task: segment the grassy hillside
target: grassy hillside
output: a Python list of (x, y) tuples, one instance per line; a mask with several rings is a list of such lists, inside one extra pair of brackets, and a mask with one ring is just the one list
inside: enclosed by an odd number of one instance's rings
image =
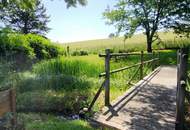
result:
[[(72, 52), (78, 50), (84, 50), (93, 53), (98, 53), (103, 51), (107, 48), (113, 49), (113, 50), (117, 52), (120, 50), (133, 51), (146, 50), (146, 39), (145, 35), (141, 34), (137, 34), (139, 35), (135, 35), (131, 38), (125, 40), (125, 42), (123, 37), (122, 37), (106, 39), (102, 39), (85, 41), (75, 42), (64, 44), (64, 46), (70, 46), (71, 53)], [(181, 44), (183, 40), (187, 41), (187, 39), (183, 39), (171, 32), (160, 32), (159, 35), (161, 39), (163, 42), (160, 44), (159, 45), (156, 43), (153, 44), (153, 48), (161, 48), (170, 47), (174, 47), (178, 44), (175, 43), (179, 40)], [(190, 42), (187, 43), (190, 44)]]

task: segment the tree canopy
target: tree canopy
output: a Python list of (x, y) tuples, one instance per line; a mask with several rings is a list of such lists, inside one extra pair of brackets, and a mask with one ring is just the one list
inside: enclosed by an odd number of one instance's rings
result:
[[(5, 6), (11, 3), (13, 3), (25, 8), (36, 6), (35, 5), (36, 0), (1, 0), (0, 3), (0, 7)], [(83, 6), (87, 4), (87, 0), (64, 0), (68, 8), (69, 7), (76, 7), (77, 4), (79, 4)]]
[(24, 9), (19, 6), (18, 4), (12, 3), (9, 4), (5, 7), (1, 9), (2, 17), (3, 18), (1, 18), (4, 24), (12, 29), (25, 34), (32, 33), (43, 35), (49, 31), (49, 27), (48, 29), (47, 24), (49, 21), (49, 16), (47, 16), (45, 7), (44, 6), (40, 1), (41, 0), (36, 0), (35, 5), (34, 7), (29, 7)]
[(152, 51), (152, 43), (157, 40), (159, 40), (159, 36), (157, 34), (158, 30), (160, 30), (164, 28), (172, 28), (181, 33), (184, 29), (184, 24), (188, 26), (187, 29), (189, 26), (189, 22), (184, 22), (184, 20), (189, 21), (189, 17), (187, 17), (187, 13), (189, 16), (189, 11), (183, 11), (182, 6), (183, 4), (186, 8), (184, 9), (189, 9), (189, 4), (188, 0), (180, 0), (180, 2), (177, 0), (119, 0), (113, 9), (108, 8), (104, 13), (104, 17), (107, 19), (107, 23), (113, 25), (117, 28), (117, 34), (122, 33), (124, 33), (126, 38), (131, 37), (134, 33), (139, 31), (143, 31), (146, 36), (147, 42), (147, 51), (150, 52)]

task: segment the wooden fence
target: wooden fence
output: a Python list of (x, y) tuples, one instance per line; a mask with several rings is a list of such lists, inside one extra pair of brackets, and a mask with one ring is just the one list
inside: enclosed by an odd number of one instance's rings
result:
[[(14, 89), (7, 89), (9, 90), (0, 91), (0, 118), (2, 118), (8, 113), (12, 114), (11, 115), (11, 122), (12, 126), (16, 126), (16, 90)], [(1, 127), (1, 123), (0, 125)]]
[[(111, 50), (107, 49), (105, 50), (105, 54), (100, 54), (99, 57), (104, 57), (105, 59), (105, 72), (102, 73), (98, 76), (100, 77), (104, 77), (105, 80), (104, 80), (92, 101), (87, 110), (87, 111), (91, 111), (92, 108), (94, 104), (98, 98), (104, 88), (105, 90), (105, 106), (109, 106), (110, 104), (110, 75), (116, 73), (130, 69), (135, 67), (139, 67), (134, 74), (129, 80), (128, 83), (130, 83), (135, 77), (138, 73), (139, 70), (140, 72), (140, 79), (142, 79), (144, 74), (143, 73), (143, 69), (145, 64), (151, 63), (152, 67), (152, 71), (159, 63), (160, 55), (158, 52), (157, 55), (154, 53), (148, 53), (145, 55), (152, 55), (152, 59), (150, 60), (145, 61), (144, 59), (144, 55), (143, 51), (136, 53), (110, 53), (110, 51)], [(110, 70), (110, 61), (112, 58), (121, 57), (127, 57), (132, 55), (140, 55), (140, 62), (136, 64), (130, 66), (126, 66), (118, 69), (112, 70)]]
[(178, 64), (177, 67), (177, 93), (176, 97), (177, 95), (176, 102), (176, 125), (175, 129), (178, 130), (184, 130), (185, 116), (185, 107), (184, 109), (185, 103), (185, 96), (189, 96), (187, 95), (186, 94), (186, 89), (188, 74), (187, 76), (188, 66), (188, 60), (189, 48), (181, 48), (183, 49), (179, 49), (177, 59)]

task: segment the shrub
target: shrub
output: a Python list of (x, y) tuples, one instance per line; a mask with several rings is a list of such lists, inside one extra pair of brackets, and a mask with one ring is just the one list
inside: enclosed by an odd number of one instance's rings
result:
[(64, 50), (59, 46), (54, 43), (55, 44), (51, 43), (48, 39), (46, 39), (43, 37), (37, 35), (31, 34), (29, 34), (27, 35), (30, 46), (34, 49), (34, 52), (37, 58), (40, 59), (44, 59), (58, 57), (58, 56), (63, 54), (65, 52), (63, 52)]
[(72, 54), (70, 55), (75, 56), (83, 56), (88, 55), (88, 52), (83, 50), (79, 51), (75, 50), (77, 51), (72, 52)]
[(4, 30), (1, 30), (0, 33), (0, 54), (1, 56), (5, 56), (11, 58), (13, 57), (17, 59), (21, 57), (25, 59), (23, 60), (30, 59), (44, 59), (57, 57), (60, 55), (64, 54), (64, 50), (63, 47), (60, 46), (43, 37), (38, 35), (30, 34), (24, 35), (26, 34), (21, 34)]
[(24, 35), (22, 35), (14, 33), (0, 33), (0, 52), (1, 56), (8, 56), (8, 57), (17, 55), (22, 54), (22, 55), (27, 57), (28, 58), (33, 58), (35, 54), (34, 53), (32, 48), (31, 48), (27, 39)]

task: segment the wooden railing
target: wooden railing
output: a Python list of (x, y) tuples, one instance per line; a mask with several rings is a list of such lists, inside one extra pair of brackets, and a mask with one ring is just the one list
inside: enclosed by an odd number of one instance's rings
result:
[[(0, 118), (4, 117), (7, 113), (11, 113), (11, 121), (12, 127), (16, 127), (16, 90), (14, 89), (7, 89), (9, 90), (0, 91)], [(1, 125), (2, 125), (4, 124), (1, 124), (5, 122), (0, 122), (0, 128), (1, 130)]]
[(188, 58), (189, 48), (181, 48), (183, 49), (179, 49), (177, 59), (178, 64), (177, 67), (177, 86), (176, 109), (176, 124), (175, 129), (178, 130), (184, 130), (185, 116), (185, 107), (184, 109), (185, 104), (186, 88), (187, 83), (186, 82), (188, 77), (187, 73), (188, 69)]
[[(138, 68), (134, 74), (129, 80), (128, 83), (132, 83), (131, 82), (138, 73), (139, 70), (140, 72), (140, 79), (142, 79), (144, 75), (143, 73), (143, 69), (145, 64), (151, 63), (152, 67), (152, 69), (153, 71), (158, 64), (159, 66), (159, 59), (160, 55), (158, 51), (157, 55), (154, 53), (147, 53), (146, 55), (152, 55), (152, 59), (150, 60), (144, 61), (144, 54), (142, 50), (140, 53), (110, 53), (110, 51), (111, 50), (107, 49), (105, 51), (105, 54), (100, 54), (99, 57), (104, 57), (105, 59), (105, 72), (101, 73), (99, 76), (99, 77), (103, 77), (105, 78), (99, 89), (96, 94), (88, 108), (84, 111), (91, 111), (92, 108), (94, 104), (98, 98), (104, 88), (105, 90), (105, 106), (109, 106), (110, 104), (110, 75), (116, 73), (127, 70), (128, 69), (135, 68), (133, 67), (138, 67)], [(121, 57), (127, 57), (132, 55), (140, 55), (140, 63), (135, 64), (130, 66), (126, 66), (118, 69), (112, 70), (110, 70), (110, 61), (112, 58)], [(156, 59), (155, 57), (156, 55)]]

